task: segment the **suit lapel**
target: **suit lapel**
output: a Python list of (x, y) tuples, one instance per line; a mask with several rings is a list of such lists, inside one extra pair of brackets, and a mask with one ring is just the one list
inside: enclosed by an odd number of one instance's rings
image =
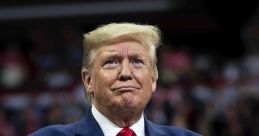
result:
[[(75, 124), (75, 128), (76, 136), (104, 136), (104, 135), (99, 125), (93, 116), (91, 110), (88, 110), (87, 115), (85, 117)], [(145, 117), (144, 119), (145, 121), (145, 132), (146, 136), (164, 136), (166, 135), (164, 131), (163, 131), (155, 124), (150, 121)]]
[(78, 122), (78, 124), (76, 124), (76, 135), (79, 136), (104, 136), (104, 135), (98, 123), (97, 122), (94, 118), (92, 114), (91, 110), (88, 110), (87, 114), (83, 119)]
[(146, 116), (145, 119), (145, 132), (146, 136), (165, 136), (166, 135), (164, 131), (162, 131), (159, 127), (155, 126), (157, 125), (153, 123), (146, 119)]

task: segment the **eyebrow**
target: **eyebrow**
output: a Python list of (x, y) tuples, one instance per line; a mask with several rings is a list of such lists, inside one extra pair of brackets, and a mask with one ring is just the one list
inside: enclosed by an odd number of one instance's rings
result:
[[(115, 52), (117, 51), (113, 51), (111, 52), (107, 52), (101, 55), (103, 59), (104, 58), (108, 58), (106, 57), (111, 58), (118, 58), (122, 56), (118, 54), (120, 53)], [(145, 58), (148, 56), (144, 53), (140, 52), (136, 53), (129, 54), (130, 59), (131, 58)]]

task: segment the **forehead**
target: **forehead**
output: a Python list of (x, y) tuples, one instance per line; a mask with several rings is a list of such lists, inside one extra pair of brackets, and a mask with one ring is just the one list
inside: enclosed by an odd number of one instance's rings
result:
[(146, 46), (136, 41), (121, 41), (123, 42), (114, 43), (101, 46), (96, 50), (96, 57), (100, 56), (113, 55), (113, 54), (120, 55), (133, 55), (144, 56), (148, 56), (148, 50)]

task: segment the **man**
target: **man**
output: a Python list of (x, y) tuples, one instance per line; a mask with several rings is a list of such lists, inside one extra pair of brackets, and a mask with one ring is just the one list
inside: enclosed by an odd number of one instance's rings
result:
[(186, 129), (169, 126), (165, 126), (157, 125), (147, 120), (143, 113), (144, 109), (156, 88), (158, 76), (156, 61), (156, 50), (160, 43), (160, 32), (158, 28), (150, 25), (141, 25), (130, 23), (112, 23), (100, 27), (95, 30), (90, 32), (85, 35), (84, 44), (83, 64), (82, 73), (82, 78), (85, 89), (86, 96), (92, 103), (91, 109), (85, 117), (79, 121), (72, 124), (64, 125), (55, 125), (44, 128), (30, 135), (32, 136), (198, 136), (200, 135)]

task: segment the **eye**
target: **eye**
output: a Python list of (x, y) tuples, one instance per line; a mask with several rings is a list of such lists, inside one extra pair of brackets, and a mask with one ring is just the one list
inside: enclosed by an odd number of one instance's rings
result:
[(109, 59), (111, 60), (108, 60), (104, 63), (107, 64), (112, 64), (117, 63), (119, 62), (113, 59)]
[(141, 67), (144, 65), (144, 61), (142, 59), (138, 59), (136, 58), (134, 59), (133, 59), (131, 63), (135, 66), (134, 67), (140, 68)]
[(139, 59), (134, 59), (133, 62), (136, 63), (142, 63), (143, 65), (143, 60)]
[(119, 61), (116, 59), (109, 59), (105, 61), (103, 65), (104, 68), (114, 68), (118, 66), (119, 65)]

